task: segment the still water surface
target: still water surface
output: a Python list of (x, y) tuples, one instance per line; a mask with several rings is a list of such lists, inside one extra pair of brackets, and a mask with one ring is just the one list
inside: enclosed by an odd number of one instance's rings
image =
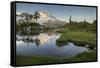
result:
[[(34, 40), (35, 40), (35, 41), (31, 42), (26, 42), (25, 40), (21, 40), (22, 38), (26, 38), (24, 36), (16, 35), (16, 37), (20, 40), (16, 40), (16, 51), (17, 55), (21, 55), (34, 56), (45, 56), (60, 57), (69, 57), (74, 56), (79, 53), (86, 51), (87, 51), (89, 50), (85, 47), (82, 47), (74, 45), (72, 42), (67, 42), (69, 43), (60, 47), (58, 45), (57, 47), (56, 40), (62, 35), (58, 33), (49, 34), (47, 33), (42, 33), (40, 34), (36, 36), (34, 36), (30, 37)], [(40, 41), (36, 41), (36, 40), (37, 39)]]

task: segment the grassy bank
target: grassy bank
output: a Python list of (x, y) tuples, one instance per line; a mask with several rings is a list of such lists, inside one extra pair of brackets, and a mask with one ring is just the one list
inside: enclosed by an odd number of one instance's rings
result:
[(62, 33), (61, 37), (56, 41), (57, 45), (60, 46), (61, 46), (67, 43), (68, 42), (72, 42), (80, 46), (90, 45), (89, 46), (89, 48), (94, 48), (96, 45), (96, 34), (95, 33), (91, 33), (78, 31), (72, 31), (68, 32)]
[(86, 52), (80, 53), (73, 57), (69, 59), (67, 59), (67, 61), (72, 62), (82, 62), (95, 61), (97, 60), (96, 51), (91, 51), (93, 52)]
[(40, 56), (42, 57), (38, 56), (22, 56), (18, 55), (16, 58), (16, 64), (19, 65), (29, 65), (34, 64), (32, 65), (39, 64), (45, 64), (56, 63), (60, 63), (64, 62), (64, 59), (63, 58), (59, 58), (55, 57), (57, 58), (53, 57), (46, 57)]
[(85, 52), (78, 54), (77, 55), (70, 58), (65, 58), (67, 57), (63, 58), (51, 57), (47, 57), (33, 56), (21, 56), (17, 55), (16, 60), (16, 65), (32, 65), (41, 64), (45, 64), (58, 63), (66, 63), (77, 62), (81, 62), (92, 61), (96, 61), (96, 52), (94, 51), (90, 52)]

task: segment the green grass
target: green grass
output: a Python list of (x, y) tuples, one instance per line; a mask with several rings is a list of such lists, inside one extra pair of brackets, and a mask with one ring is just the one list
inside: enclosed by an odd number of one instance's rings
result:
[(17, 56), (16, 59), (16, 65), (28, 65), (35, 64), (33, 65), (38, 64), (44, 64), (57, 63), (62, 63), (64, 61), (63, 58), (59, 58), (55, 57), (57, 58), (53, 57), (49, 57), (37, 56)]
[(78, 45), (81, 46), (89, 45), (90, 48), (94, 48), (96, 45), (96, 34), (94, 33), (85, 32), (75, 31), (72, 31), (68, 32), (62, 33), (61, 37), (56, 41), (57, 45), (60, 46), (61, 46), (67, 43), (68, 42), (73, 42), (73, 43)]
[(80, 53), (75, 56), (68, 58), (67, 57), (63, 58), (51, 57), (47, 57), (43, 56), (45, 57), (41, 56), (23, 56), (17, 55), (16, 58), (16, 65), (30, 65), (43, 64), (47, 64), (60, 63), (66, 63), (77, 62), (81, 62), (92, 61), (96, 61), (97, 60), (96, 57), (96, 51), (91, 51), (93, 52), (86, 52)]
[(91, 51), (93, 52), (85, 52), (78, 54), (75, 56), (69, 59), (70, 62), (81, 62), (92, 61), (96, 61), (97, 60), (96, 56), (97, 58), (96, 54), (96, 51)]

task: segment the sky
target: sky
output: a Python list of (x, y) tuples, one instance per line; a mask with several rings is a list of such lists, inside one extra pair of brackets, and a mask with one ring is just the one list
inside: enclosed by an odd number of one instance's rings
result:
[(19, 13), (27, 12), (28, 13), (34, 14), (35, 11), (41, 11), (46, 12), (54, 16), (58, 19), (61, 20), (69, 22), (67, 21), (69, 21), (69, 17), (72, 16), (72, 20), (75, 21), (79, 21), (77, 22), (81, 21), (85, 21), (83, 20), (87, 19), (85, 20), (91, 23), (95, 20), (96, 20), (96, 8), (94, 7), (87, 7), (75, 6), (71, 6), (57, 5), (53, 5), (39, 4), (25, 3), (17, 3), (16, 6), (16, 12)]

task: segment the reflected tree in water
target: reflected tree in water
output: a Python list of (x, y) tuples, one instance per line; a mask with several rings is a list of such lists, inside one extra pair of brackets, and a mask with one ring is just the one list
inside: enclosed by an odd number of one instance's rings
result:
[[(37, 21), (40, 17), (39, 13), (36, 11), (34, 15), (26, 13), (23, 13), (19, 16), (23, 18), (24, 18), (20, 23), (20, 21), (16, 24), (17, 28), (17, 33), (23, 36), (25, 36), (23, 39), (24, 42), (34, 42), (35, 40), (37, 43), (38, 40), (37, 36), (40, 32), (41, 28), (40, 30), (40, 25), (41, 24), (37, 23)], [(34, 41), (32, 37), (32, 36), (36, 36), (36, 38)], [(33, 18), (35, 21), (32, 21)], [(37, 40), (37, 41), (36, 41), (36, 40)]]

